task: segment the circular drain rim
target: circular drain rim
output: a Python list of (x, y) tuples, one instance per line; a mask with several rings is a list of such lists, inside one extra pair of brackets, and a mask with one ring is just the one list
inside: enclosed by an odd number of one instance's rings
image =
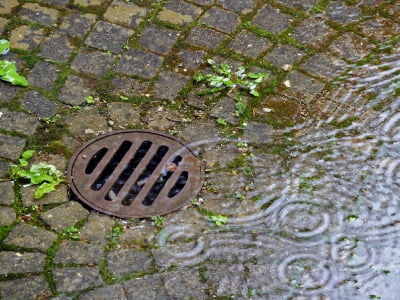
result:
[[(201, 190), (204, 180), (204, 164), (201, 160), (197, 158), (192, 149), (180, 140), (173, 136), (160, 132), (150, 130), (131, 129), (115, 131), (101, 135), (84, 143), (75, 153), (69, 162), (67, 172), (70, 187), (73, 193), (83, 202), (92, 208), (103, 213), (123, 218), (135, 218), (150, 217), (156, 215), (163, 215), (179, 209), (188, 204), (189, 200), (196, 196)], [(155, 185), (154, 178), (161, 176), (161, 172), (155, 172), (168, 163), (173, 157), (177, 157), (177, 152), (182, 159), (182, 163), (176, 163), (177, 168), (172, 171), (171, 181), (176, 180), (175, 187), (178, 181), (176, 174), (186, 172), (187, 178), (183, 187), (179, 192), (166, 200), (164, 198), (159, 200), (158, 195), (154, 201), (170, 202), (167, 206), (162, 209), (157, 209), (159, 203), (148, 205), (146, 210), (140, 198), (132, 200), (132, 204), (126, 205), (122, 205), (121, 199), (106, 201), (104, 192), (98, 192), (92, 189), (89, 192), (86, 187), (94, 185), (88, 185), (88, 181), (93, 183), (105, 167), (100, 168), (99, 165), (105, 165), (111, 161), (117, 151), (125, 141), (131, 141), (133, 144), (138, 143), (143, 145), (144, 141), (150, 141), (153, 148), (159, 148), (163, 145), (168, 145), (168, 151), (159, 163), (154, 171), (148, 178), (152, 179)], [(107, 153), (102, 157), (90, 174), (87, 175), (84, 170), (88, 168), (89, 162), (99, 151), (102, 147), (102, 143), (106, 143), (109, 139), (110, 144), (107, 151), (111, 149), (110, 153), (106, 159)], [(122, 162), (132, 161), (134, 156), (139, 151), (137, 146), (136, 150), (125, 154), (110, 175), (115, 182), (117, 176), (121, 176), (121, 171), (127, 168)], [(148, 155), (151, 149), (146, 152), (132, 172), (130, 176), (123, 186), (134, 177), (136, 177), (135, 185), (139, 175), (153, 158), (149, 160)], [(120, 144), (113, 146), (116, 140), (118, 144), (118, 138)], [(166, 180), (168, 186), (169, 185), (172, 191), (171, 184)], [(103, 158), (106, 162), (100, 163)], [(163, 188), (160, 193), (165, 193)], [(136, 207), (137, 211), (132, 211)], [(111, 174), (115, 172), (118, 175)], [(172, 151), (172, 155), (168, 154)], [(143, 186), (147, 186), (146, 182)]]

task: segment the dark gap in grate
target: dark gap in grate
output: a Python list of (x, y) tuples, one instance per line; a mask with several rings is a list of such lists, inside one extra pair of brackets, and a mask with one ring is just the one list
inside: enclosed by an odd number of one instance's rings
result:
[(148, 141), (143, 141), (133, 157), (121, 173), (111, 188), (107, 193), (105, 199), (109, 201), (116, 199), (119, 192), (126, 182), (130, 177), (133, 173), (138, 165), (146, 154), (150, 148), (152, 144), (152, 142)]
[(162, 145), (158, 148), (156, 153), (153, 156), (147, 165), (145, 169), (136, 181), (132, 186), (129, 191), (125, 198), (123, 199), (122, 204), (126, 206), (130, 205), (136, 196), (137, 196), (148, 179), (159, 164), (169, 149), (167, 146)]
[(181, 173), (175, 184), (170, 190), (168, 194), (168, 197), (171, 198), (177, 195), (184, 187), (185, 186), (188, 179), (188, 173), (189, 172), (185, 171)]
[(179, 164), (182, 160), (182, 156), (176, 156), (173, 161), (168, 163), (166, 167), (163, 170), (160, 176), (146, 196), (143, 201), (143, 205), (148, 206), (152, 205), (155, 200), (165, 185), (167, 181), (175, 171)]
[(132, 146), (132, 142), (130, 141), (124, 141), (120, 146), (106, 166), (96, 180), (91, 186), (91, 189), (96, 191), (100, 190), (111, 175), (115, 169)]
[(86, 168), (85, 171), (86, 174), (91, 174), (102, 159), (108, 151), (108, 148), (102, 148), (93, 155), (88, 163)]

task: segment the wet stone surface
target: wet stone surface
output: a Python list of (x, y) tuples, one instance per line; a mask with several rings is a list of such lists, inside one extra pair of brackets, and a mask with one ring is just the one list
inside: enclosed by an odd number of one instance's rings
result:
[(103, 250), (101, 246), (88, 244), (83, 242), (75, 241), (65, 241), (60, 245), (58, 250), (53, 260), (54, 264), (61, 264), (66, 265), (71, 263), (76, 264), (83, 264), (87, 265), (92, 264), (96, 264), (102, 259), (103, 255)]
[(6, 159), (15, 160), (19, 157), (27, 141), (23, 138), (1, 134), (0, 135), (0, 156), (6, 158)]
[(0, 294), (3, 299), (14, 299), (18, 300), (33, 299), (41, 295), (46, 297), (52, 294), (48, 286), (48, 283), (43, 275), (37, 275), (35, 276), (30, 276), (19, 279), (12, 280), (0, 282)]
[(22, 8), (20, 12), (22, 18), (26, 20), (35, 22), (39, 24), (47, 26), (51, 26), (54, 24), (56, 24), (58, 15), (58, 11), (50, 8), (40, 6), (40, 5), (33, 3), (26, 3)]
[[(237, 299), (392, 299), (396, 295), (400, 262), (398, 236), (399, 138), (398, 63), (399, 59), (400, 7), (396, 1), (366, 0), (353, 1), (281, 0), (272, 1), (184, 0), (70, 0), (0, 0), (0, 39), (10, 39), (11, 51), (0, 58), (15, 61), (18, 72), (29, 79), (28, 87), (17, 87), (0, 80), (0, 178), (0, 239), (0, 299), (7, 299)], [(186, 142), (204, 163), (205, 177), (202, 189), (184, 208), (166, 215), (140, 219), (120, 219), (96, 212), (77, 200), (65, 182), (41, 199), (34, 199), (35, 186), (26, 186), (27, 181), (9, 182), (8, 168), (27, 149), (37, 150), (30, 163), (48, 162), (65, 173), (68, 160), (83, 143), (101, 134), (127, 128), (139, 128), (169, 133)], [(213, 71), (206, 59), (269, 74), (258, 89), (260, 96), (255, 98), (241, 85), (203, 95), (198, 94), (207, 84), (195, 82), (196, 71), (207, 75)], [(245, 106), (243, 113), (234, 95), (241, 94)]]
[(150, 53), (144, 51), (136, 50), (129, 50), (123, 53), (121, 60), (117, 64), (115, 70), (117, 72), (124, 73), (130, 75), (136, 75), (140, 76), (144, 78), (150, 78), (154, 77), (161, 66), (163, 60), (160, 56)]
[(14, 183), (11, 181), (3, 181), (5, 182), (0, 182), (0, 194), (2, 195), (0, 198), (0, 204), (5, 205), (12, 205), (14, 201)]
[(200, 20), (200, 22), (209, 26), (217, 29), (224, 32), (229, 33), (233, 32), (239, 24), (240, 22), (239, 18), (236, 14), (216, 8), (211, 8), (210, 10), (206, 11)]
[(188, 38), (188, 42), (196, 46), (200, 46), (205, 47), (210, 49), (214, 49), (218, 47), (218, 46), (223, 40), (227, 38), (227, 36), (219, 32), (214, 31), (210, 29), (198, 27), (195, 27), (190, 33), (189, 37)]
[(38, 61), (28, 75), (27, 78), (30, 84), (48, 90), (53, 88), (55, 80), (57, 79), (58, 74), (59, 70), (57, 66), (54, 64), (47, 62)]
[(0, 260), (2, 267), (0, 271), (0, 274), (6, 274), (11, 273), (18, 274), (16, 273), (38, 272), (43, 271), (46, 255), (39, 253), (24, 253), (8, 251), (2, 251), (0, 254)]
[(310, 102), (323, 88), (324, 84), (316, 80), (297, 71), (291, 71), (286, 78), (284, 94), (288, 96), (296, 98), (301, 101)]
[(40, 54), (43, 57), (47, 59), (52, 60), (59, 62), (67, 62), (70, 57), (73, 50), (73, 46), (69, 41), (67, 37), (57, 34), (53, 34), (46, 39), (42, 44), (40, 48), (41, 49)]
[(93, 76), (100, 77), (104, 75), (109, 71), (110, 71), (113, 66), (115, 60), (115, 56), (113, 55), (98, 51), (92, 52), (94, 51), (89, 51), (83, 48), (74, 59), (71, 65), (72, 69), (76, 71), (85, 73)]
[(277, 34), (288, 28), (290, 24), (291, 20), (290, 16), (282, 13), (277, 9), (272, 8), (270, 5), (266, 4), (263, 8), (259, 10), (252, 22), (255, 26), (259, 27), (267, 31)]
[(53, 277), (56, 284), (57, 290), (64, 292), (68, 292), (77, 291), (92, 287), (98, 286), (103, 284), (104, 282), (101, 276), (97, 267), (69, 267), (67, 268), (55, 268), (53, 271)]
[(322, 54), (317, 54), (313, 56), (300, 66), (309, 73), (322, 78), (326, 80), (330, 80), (344, 72), (348, 66), (344, 61), (337, 58), (327, 53), (320, 53)]
[(130, 273), (142, 273), (150, 271), (152, 266), (152, 259), (149, 252), (145, 251), (137, 251), (133, 249), (119, 249), (111, 251), (107, 254), (108, 270), (113, 274), (117, 276), (121, 276)]
[(92, 95), (94, 93), (88, 80), (74, 75), (70, 75), (67, 79), (64, 86), (61, 90), (59, 95), (59, 99), (63, 102), (70, 105), (79, 105), (85, 103), (85, 97)]
[(365, 57), (374, 47), (374, 45), (370, 44), (367, 40), (356, 35), (352, 33), (345, 33), (343, 36), (336, 40), (331, 44), (331, 48), (334, 53), (338, 54), (341, 58), (346, 59), (350, 61), (355, 61)]
[(113, 53), (119, 53), (129, 37), (134, 33), (133, 30), (127, 29), (123, 27), (106, 22), (100, 20), (94, 27), (85, 42), (86, 45), (94, 47), (102, 50), (109, 51)]
[(35, 47), (39, 45), (40, 43), (44, 38), (44, 30), (39, 28), (31, 28), (27, 26), (24, 25), (17, 28), (11, 32), (10, 38), (9, 40), (13, 47), (19, 49), (32, 51)]
[(177, 97), (179, 92), (185, 85), (188, 79), (181, 75), (171, 72), (163, 72), (161, 73), (160, 74), (160, 79), (155, 85), (155, 96), (159, 98), (164, 99), (172, 100), (176, 97)]
[(61, 231), (65, 228), (71, 227), (79, 221), (83, 219), (90, 213), (78, 203), (73, 201), (70, 201), (66, 203), (51, 209), (41, 214), (41, 218), (53, 229), (57, 231)]
[(60, 32), (67, 34), (71, 36), (82, 37), (89, 31), (91, 27), (94, 23), (96, 18), (95, 15), (89, 14), (71, 14), (63, 19), (62, 23), (59, 27)]
[(53, 242), (57, 237), (57, 235), (51, 232), (28, 224), (20, 223), (14, 228), (3, 242), (7, 244), (13, 245), (25, 248), (35, 248), (40, 250), (45, 251), (50, 248)]
[(288, 45), (282, 45), (275, 48), (264, 57), (264, 60), (268, 61), (275, 65), (279, 67), (287, 70), (291, 68), (291, 65), (300, 61), (306, 54), (306, 52), (298, 48)]
[(0, 206), (0, 226), (6, 226), (10, 225), (14, 222), (16, 218), (16, 214), (13, 208)]
[(157, 16), (160, 21), (168, 22), (177, 25), (186, 25), (192, 22), (202, 11), (201, 9), (187, 2), (180, 0), (172, 0), (167, 3)]
[(154, 52), (161, 54), (166, 54), (170, 51), (177, 40), (179, 35), (178, 31), (166, 29), (162, 29), (152, 26), (146, 28), (143, 33), (140, 40), (140, 44), (145, 48)]
[(229, 48), (244, 55), (250, 57), (255, 58), (270, 47), (272, 44), (270, 41), (264, 38), (261, 38), (247, 31), (241, 31), (237, 36), (234, 41), (233, 40)]
[(143, 21), (144, 17), (148, 12), (148, 9), (136, 5), (132, 3), (126, 2), (119, 0), (114, 0), (105, 13), (104, 18), (108, 21), (118, 23), (127, 26), (131, 27), (135, 27), (139, 25)]
[(293, 38), (300, 43), (312, 46), (317, 48), (321, 47), (325, 47), (328, 41), (329, 37), (336, 32), (326, 24), (323, 19), (319, 18), (309, 18), (303, 21), (302, 21), (300, 25), (295, 29), (292, 35)]
[(25, 109), (41, 118), (49, 118), (54, 116), (57, 112), (58, 108), (58, 104), (48, 99), (38, 92), (34, 91), (24, 93), (24, 98), (22, 104)]

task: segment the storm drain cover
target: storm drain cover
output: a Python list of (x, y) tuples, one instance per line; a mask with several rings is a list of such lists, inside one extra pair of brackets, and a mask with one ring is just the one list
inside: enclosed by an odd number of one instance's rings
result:
[(91, 207), (107, 214), (124, 218), (135, 217), (148, 217), (156, 215), (162, 215), (180, 208), (184, 205), (200, 191), (204, 177), (203, 164), (186, 145), (172, 136), (157, 132), (144, 130), (122, 130), (103, 135), (87, 142), (75, 153), (68, 166), (68, 176), (72, 190), (78, 198)]

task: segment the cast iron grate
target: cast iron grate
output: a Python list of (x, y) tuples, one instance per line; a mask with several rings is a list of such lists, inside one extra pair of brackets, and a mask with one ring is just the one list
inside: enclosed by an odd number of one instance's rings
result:
[(100, 136), (84, 144), (74, 155), (70, 161), (68, 168), (68, 176), (71, 188), (78, 198), (91, 207), (107, 214), (124, 218), (135, 217), (148, 217), (156, 215), (162, 215), (180, 208), (200, 191), (204, 178), (204, 170), (202, 161), (197, 158), (189, 147), (172, 136), (157, 132), (144, 130), (122, 130)]

